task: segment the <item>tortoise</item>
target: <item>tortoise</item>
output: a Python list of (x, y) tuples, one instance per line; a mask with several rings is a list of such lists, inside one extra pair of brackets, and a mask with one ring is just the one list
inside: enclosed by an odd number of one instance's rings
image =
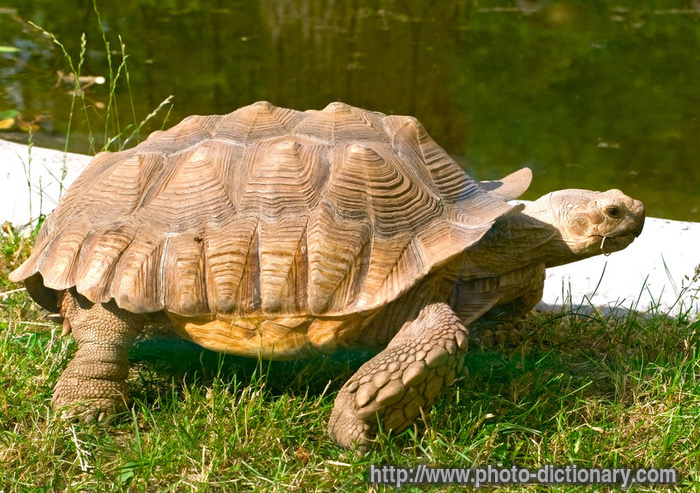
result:
[(153, 320), (170, 325), (179, 335), (208, 349), (245, 356), (285, 360), (355, 348), (379, 349), (339, 390), (329, 422), (329, 434), (340, 446), (367, 450), (378, 429), (401, 431), (430, 406), (462, 369), (468, 344), (468, 325), (495, 312), (513, 317), (528, 313), (541, 298), (545, 268), (625, 248), (643, 230), (644, 206), (617, 190), (600, 192), (572, 189), (552, 192), (527, 205), (507, 203), (527, 190), (533, 174), (527, 167), (495, 182), (474, 181), (429, 135), (417, 119), (364, 110), (336, 102), (321, 110), (297, 111), (259, 102), (226, 115), (189, 117), (167, 131), (156, 131), (133, 149), (96, 155), (39, 230), (32, 255), (9, 276), (15, 283), (23, 280), (30, 295), (39, 305), (63, 317), (63, 334), (73, 333), (79, 349), (55, 385), (52, 405), (78, 420), (101, 420), (121, 410), (127, 401), (128, 350)]

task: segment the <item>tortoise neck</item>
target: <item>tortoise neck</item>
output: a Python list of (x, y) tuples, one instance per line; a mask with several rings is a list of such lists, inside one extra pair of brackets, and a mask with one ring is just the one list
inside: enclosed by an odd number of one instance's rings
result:
[(567, 246), (558, 229), (551, 224), (521, 212), (499, 222), (475, 245), (446, 265), (445, 276), (455, 280), (466, 280), (483, 277), (496, 277), (506, 273), (521, 269), (527, 265), (542, 264), (548, 267), (574, 261), (576, 257)]
[(517, 227), (521, 228), (534, 238), (538, 238), (540, 243), (535, 250), (530, 250), (534, 257), (541, 261), (548, 267), (552, 267), (573, 262), (589, 256), (574, 252), (563, 236), (568, 233), (565, 222), (559, 216), (559, 210), (551, 207), (545, 196), (539, 200), (525, 204), (525, 208), (518, 217), (514, 218), (518, 223)]
[(539, 216), (530, 215), (527, 207), (522, 213), (506, 219), (503, 223), (495, 225), (491, 232), (484, 238), (485, 246), (490, 249), (497, 248), (501, 251), (508, 250), (512, 252), (505, 257), (511, 260), (512, 268), (521, 268), (526, 264), (543, 263), (547, 267), (568, 263), (577, 259), (576, 255), (570, 250), (557, 227), (550, 222), (551, 218), (543, 215)]

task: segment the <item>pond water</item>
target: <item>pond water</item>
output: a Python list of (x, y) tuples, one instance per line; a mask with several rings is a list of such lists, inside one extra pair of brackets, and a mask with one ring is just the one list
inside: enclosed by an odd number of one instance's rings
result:
[[(526, 165), (533, 168), (535, 179), (526, 199), (560, 188), (620, 189), (646, 203), (648, 215), (700, 222), (700, 0), (491, 0), (258, 0), (128, 0), (98, 3), (101, 25), (90, 0), (4, 0), (0, 9), (0, 118), (0, 137), (27, 143), (27, 124), (34, 124), (33, 142), (63, 150), (70, 121), (69, 150), (85, 153), (98, 151), (111, 136), (126, 130), (109, 148), (124, 144), (134, 127), (171, 95), (173, 100), (139, 130), (141, 140), (153, 129), (172, 126), (189, 114), (225, 113), (260, 99), (296, 109), (322, 108), (335, 99), (384, 113), (417, 115), (434, 138), (477, 179), (495, 179)], [(53, 34), (79, 68), (82, 32), (87, 38), (80, 74), (85, 76), (83, 98), (73, 99), (71, 82), (56, 75), (72, 73), (62, 49), (30, 22)], [(128, 57), (115, 86), (114, 101), (110, 104), (110, 58), (113, 78), (123, 61), (123, 51)]]

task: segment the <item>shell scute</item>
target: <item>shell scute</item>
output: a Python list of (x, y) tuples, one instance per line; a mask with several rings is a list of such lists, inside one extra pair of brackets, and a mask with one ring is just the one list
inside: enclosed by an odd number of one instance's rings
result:
[(305, 118), (294, 127), (294, 134), (302, 136), (306, 136), (312, 139), (332, 145), (346, 142), (369, 141), (375, 142), (389, 140), (381, 125), (381, 118), (385, 115), (356, 108), (340, 102), (333, 102), (320, 111), (308, 111)]

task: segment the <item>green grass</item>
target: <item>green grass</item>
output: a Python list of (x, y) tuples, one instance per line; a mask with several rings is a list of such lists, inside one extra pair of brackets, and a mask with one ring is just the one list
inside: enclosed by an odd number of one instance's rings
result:
[[(60, 327), (43, 321), (42, 313), (24, 292), (15, 291), (0, 299), (0, 491), (286, 491), (377, 490), (368, 483), (369, 465), (473, 467), (494, 465), (536, 468), (548, 464), (588, 467), (672, 467), (679, 471), (680, 483), (674, 487), (637, 487), (630, 490), (700, 490), (697, 465), (700, 461), (700, 322), (683, 319), (624, 317), (614, 318), (532, 314), (525, 322), (527, 336), (521, 344), (489, 350), (472, 349), (467, 358), (468, 373), (445, 392), (432, 409), (412, 427), (397, 436), (381, 435), (368, 456), (357, 456), (336, 446), (325, 433), (336, 391), (368, 355), (341, 354), (327, 359), (270, 363), (214, 354), (181, 341), (143, 340), (131, 353), (132, 406), (109, 425), (76, 425), (61, 421), (48, 405), (53, 385), (76, 349), (72, 337), (60, 338)], [(7, 281), (7, 274), (27, 256), (31, 242), (8, 229), (3, 233), (0, 292), (14, 291), (18, 287)], [(586, 486), (550, 488), (563, 491), (590, 490)], [(462, 486), (441, 486), (444, 491), (459, 491)]]

